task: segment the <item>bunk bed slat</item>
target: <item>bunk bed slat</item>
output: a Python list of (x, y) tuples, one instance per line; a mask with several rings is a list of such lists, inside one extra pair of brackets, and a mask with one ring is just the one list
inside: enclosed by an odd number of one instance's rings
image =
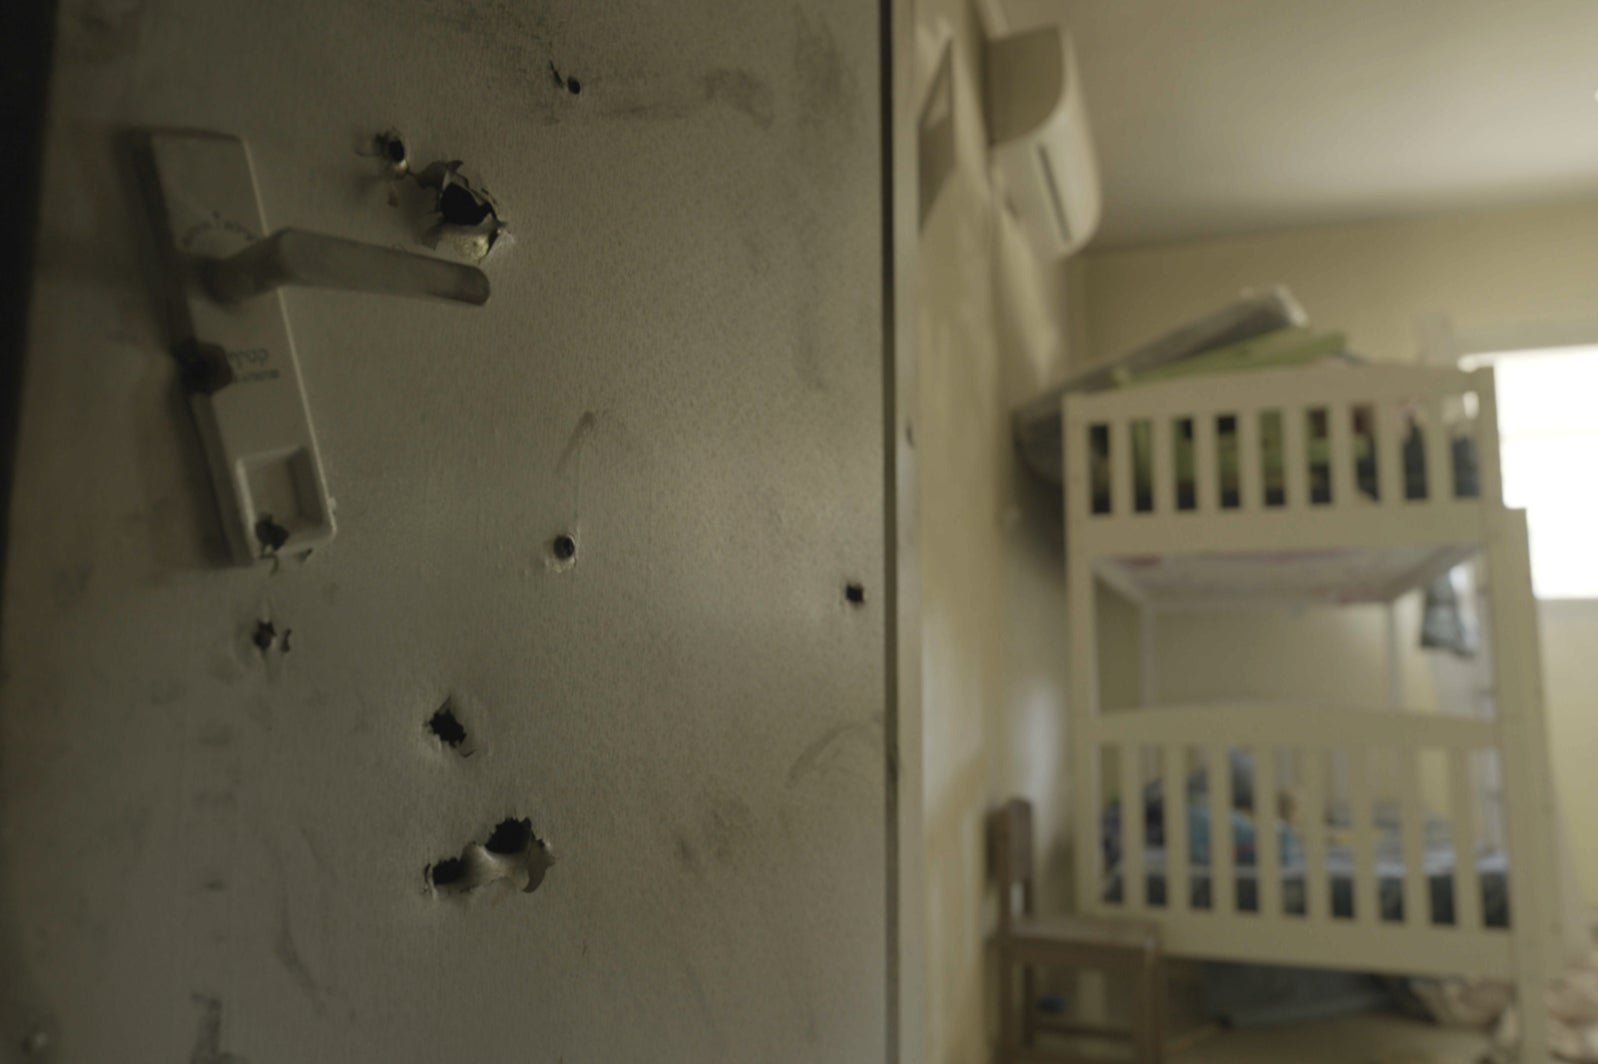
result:
[(1186, 745), (1172, 742), (1164, 747), (1165, 756), (1163, 777), (1164, 813), (1163, 829), (1167, 858), (1166, 881), (1166, 908), (1174, 913), (1186, 913), (1190, 907), (1188, 826), (1186, 775)]
[(1401, 815), (1400, 822), (1403, 862), (1403, 920), (1410, 926), (1429, 926), (1431, 922), (1429, 882), (1426, 872), (1424, 839), (1425, 825), (1420, 790), (1420, 766), (1419, 748), (1410, 747), (1399, 749), (1399, 773), (1398, 784)]
[(1334, 403), (1327, 408), (1328, 430), (1328, 444), (1330, 453), (1331, 496), (1333, 504), (1341, 507), (1355, 504), (1360, 497), (1358, 493), (1352, 428), (1353, 408), (1348, 403)]
[(1305, 863), (1305, 916), (1310, 922), (1324, 920), (1332, 911), (1329, 898), (1330, 879), (1326, 865), (1326, 842), (1325, 829), (1327, 810), (1325, 782), (1327, 755), (1322, 749), (1305, 750), (1303, 783), (1304, 809), (1300, 817)]
[(1155, 609), (1145, 603), (1138, 606), (1139, 636), (1138, 640), (1139, 658), (1138, 695), (1141, 706), (1152, 706), (1158, 703), (1158, 615)]
[(1234, 861), (1233, 856), (1234, 839), (1231, 829), (1231, 775), (1227, 748), (1223, 746), (1205, 746), (1209, 825), (1210, 884), (1211, 912), (1217, 915), (1234, 916), (1236, 912)]
[(1174, 511), (1176, 506), (1176, 480), (1174, 464), (1172, 420), (1169, 416), (1157, 416), (1152, 419), (1151, 437), (1151, 482), (1153, 497), (1153, 513), (1158, 514), (1168, 514)]
[(1306, 427), (1307, 411), (1302, 405), (1289, 405), (1281, 409), (1281, 424), (1283, 443), (1283, 461), (1285, 502), (1288, 509), (1302, 509), (1309, 505), (1306, 441)]
[(1349, 773), (1349, 809), (1351, 846), (1354, 869), (1353, 882), (1353, 919), (1357, 924), (1374, 926), (1379, 922), (1378, 887), (1375, 872), (1373, 818), (1374, 811), (1371, 787), (1369, 750), (1362, 746), (1347, 750)]
[(1108, 422), (1109, 465), (1111, 478), (1110, 485), (1110, 514), (1114, 516), (1130, 516), (1136, 512), (1135, 493), (1130, 426), (1127, 420), (1119, 417)]
[(1143, 822), (1146, 815), (1140, 769), (1140, 747), (1136, 744), (1128, 743), (1117, 746), (1121, 811), (1120, 826), (1121, 836), (1122, 904), (1127, 912), (1138, 912), (1146, 908), (1145, 887)]
[(1406, 501), (1405, 468), (1403, 458), (1404, 434), (1404, 420), (1402, 408), (1397, 400), (1385, 399), (1376, 406), (1377, 419), (1375, 444), (1377, 453), (1378, 493), (1383, 506), (1400, 506)]
[(1474, 424), (1479, 482), (1479, 495), (1482, 502), (1489, 506), (1501, 506), (1502, 500), (1501, 473), (1495, 380), (1491, 369), (1479, 369), (1471, 373), (1472, 384), (1477, 400), (1477, 416)]
[[(1517, 993), (1522, 1001), (1538, 1001), (1559, 966), (1561, 913), (1559, 861), (1552, 847), (1557, 812), (1552, 797), (1541, 678), (1539, 674), (1537, 612), (1532, 590), (1526, 511), (1501, 509), (1492, 513), (1493, 534), (1488, 545), (1495, 681), (1495, 697), (1510, 861), (1514, 877), (1509, 894), (1509, 920), (1514, 932)], [(1525, 1046), (1546, 1045), (1546, 1010), (1526, 1007)]]
[(1264, 506), (1263, 485), (1264, 454), (1261, 443), (1260, 423), (1261, 411), (1250, 408), (1238, 411), (1236, 417), (1237, 433), (1236, 437), (1239, 474), (1240, 508), (1247, 513), (1260, 510)]
[(1212, 412), (1194, 415), (1192, 422), (1195, 495), (1196, 512), (1203, 514), (1215, 514), (1220, 508), (1218, 493), (1216, 417)]
[(1480, 880), (1476, 866), (1477, 814), (1477, 792), (1474, 786), (1470, 750), (1451, 750), (1448, 755), (1448, 773), (1450, 784), (1451, 823), (1454, 854), (1453, 900), (1456, 927), (1463, 931), (1476, 931), (1482, 928), (1482, 900)]
[(1441, 395), (1427, 398), (1423, 412), (1425, 423), (1426, 496), (1427, 502), (1447, 502), (1455, 499), (1451, 443), (1444, 419), (1444, 403)]
[(1282, 916), (1282, 887), (1281, 860), (1276, 803), (1278, 795), (1276, 753), (1275, 747), (1259, 745), (1252, 748), (1255, 781), (1254, 796), (1254, 810), (1256, 853), (1256, 874), (1258, 914), (1263, 917), (1273, 918)]
[[(1095, 612), (1096, 581), (1091, 557), (1082, 547), (1083, 534), (1091, 515), (1090, 429), (1082, 413), (1082, 397), (1067, 396), (1062, 402), (1061, 467), (1064, 474), (1066, 578), (1069, 615), (1067, 652), (1070, 666), (1069, 736), (1082, 736), (1098, 718), (1097, 638)], [(1084, 841), (1074, 865), (1076, 895), (1084, 909), (1093, 910), (1102, 906), (1103, 858), (1101, 815), (1102, 748), (1098, 743), (1079, 741), (1069, 744), (1069, 757), (1074, 771), (1072, 812), (1075, 837)]]
[(1092, 476), (1091, 472), (1092, 440), (1091, 426), (1080, 414), (1080, 398), (1068, 397), (1064, 403), (1062, 441), (1062, 463), (1066, 512), (1068, 516), (1068, 525), (1077, 523), (1091, 513)]

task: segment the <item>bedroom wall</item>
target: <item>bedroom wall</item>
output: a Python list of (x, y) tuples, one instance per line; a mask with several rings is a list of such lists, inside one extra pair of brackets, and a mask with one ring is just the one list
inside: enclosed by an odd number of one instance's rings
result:
[[(1445, 313), (1461, 328), (1591, 319), (1598, 275), (1598, 200), (1574, 204), (1294, 230), (1254, 236), (1088, 254), (1072, 294), (1075, 368), (1117, 354), (1250, 288), (1285, 283), (1303, 304), (1313, 324), (1347, 331), (1352, 349), (1378, 359), (1413, 360), (1419, 352), (1421, 321)], [(1269, 694), (1302, 675), (1316, 691), (1380, 698), (1381, 669), (1355, 667), (1383, 645), (1379, 610), (1332, 613), (1313, 611), (1288, 620), (1174, 618), (1161, 624), (1161, 694), (1169, 699), (1233, 689)], [(1591, 648), (1598, 644), (1598, 602), (1546, 602), (1541, 609), (1547, 701), (1556, 781), (1587, 903), (1598, 904), (1598, 778), (1587, 761), (1598, 746), (1598, 672), (1590, 663)], [(1418, 650), (1406, 662), (1406, 694), (1421, 702), (1430, 695), (1430, 668)]]
[(923, 224), (918, 269), (919, 403), (914, 430), (919, 470), (925, 751), (927, 1059), (932, 1064), (976, 1064), (988, 1060), (995, 1023), (987, 942), (997, 910), (986, 862), (985, 816), (997, 803), (1020, 793), (1036, 803), (1044, 897), (1056, 905), (1066, 847), (1060, 832), (1064, 811), (1064, 595), (1062, 554), (1054, 493), (1035, 491), (1019, 468), (1011, 440), (1009, 407), (1064, 372), (1063, 271), (1038, 265), (1001, 207), (990, 182), (980, 99), (980, 30), (972, 9), (960, 0), (923, 0), (917, 10), (923, 87), (945, 41), (954, 45), (956, 167)]

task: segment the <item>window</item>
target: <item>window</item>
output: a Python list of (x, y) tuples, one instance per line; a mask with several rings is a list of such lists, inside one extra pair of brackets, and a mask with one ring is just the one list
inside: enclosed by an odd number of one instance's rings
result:
[(1467, 368), (1491, 363), (1495, 369), (1505, 506), (1527, 509), (1533, 582), (1538, 598), (1598, 598), (1598, 349), (1597, 345), (1496, 353), (1466, 359)]

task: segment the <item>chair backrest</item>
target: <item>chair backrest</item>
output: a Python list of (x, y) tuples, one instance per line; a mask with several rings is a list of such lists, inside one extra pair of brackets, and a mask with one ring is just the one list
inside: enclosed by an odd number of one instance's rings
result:
[[(1033, 905), (1034, 842), (1032, 805), (1027, 800), (1016, 798), (1007, 802), (990, 816), (990, 839), (995, 877), (1000, 899), (999, 922), (1002, 930), (1016, 914), (1031, 914)], [(1017, 887), (1020, 893), (1020, 908), (1016, 908)]]

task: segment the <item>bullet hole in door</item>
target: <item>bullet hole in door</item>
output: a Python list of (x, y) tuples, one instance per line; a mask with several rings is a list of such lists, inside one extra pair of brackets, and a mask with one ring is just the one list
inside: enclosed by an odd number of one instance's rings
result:
[(556, 860), (547, 843), (535, 834), (530, 818), (508, 817), (496, 824), (485, 843), (469, 842), (459, 856), (441, 859), (426, 867), (425, 874), (428, 882), (439, 894), (465, 894), (497, 881), (506, 881), (522, 892), (530, 893), (538, 889)]
[(507, 233), (497, 205), (486, 189), (466, 175), (461, 160), (435, 161), (419, 171), (413, 171), (408, 175), (417, 187), (432, 196), (431, 209), (423, 215), (419, 240), (433, 249), (445, 245), (466, 261), (481, 262)]
[(234, 382), (234, 373), (224, 348), (219, 345), (203, 343), (197, 340), (190, 339), (181, 342), (175, 346), (174, 353), (179, 369), (180, 384), (189, 395), (213, 395)]
[(493, 207), (463, 184), (451, 183), (439, 190), (437, 205), (438, 213), (446, 225), (465, 227), (477, 227), (493, 215)]
[(534, 837), (530, 818), (507, 818), (496, 825), (484, 847), (491, 853), (508, 855), (519, 854), (526, 849)]
[(375, 139), (376, 154), (385, 160), (389, 166), (394, 177), (403, 177), (409, 170), (408, 150), (404, 140), (398, 130), (390, 129), (378, 135)]
[(439, 159), (418, 168), (410, 160), (408, 143), (397, 130), (390, 129), (373, 137), (371, 148), (360, 153), (380, 159), (389, 179), (389, 204), (407, 214), (419, 243), (436, 250), (442, 245), (466, 261), (479, 262), (509, 234), (497, 203), (483, 185), (465, 172), (465, 164), (459, 159)]
[(276, 640), (277, 636), (275, 625), (270, 620), (261, 620), (257, 622), (251, 641), (255, 647), (263, 654), (270, 650)]
[(865, 589), (862, 583), (856, 582), (850, 582), (846, 585), (845, 594), (846, 600), (852, 605), (857, 607), (863, 605), (865, 601)]
[(261, 619), (256, 621), (249, 641), (264, 658), (275, 646), (281, 653), (287, 654), (291, 648), (292, 628), (285, 628), (280, 631), (270, 619)]
[(274, 554), (284, 546), (290, 537), (289, 530), (275, 521), (272, 514), (263, 514), (256, 522), (254, 530), (263, 557)]
[(550, 551), (550, 560), (547, 565), (556, 572), (565, 572), (577, 563), (577, 538), (569, 532), (562, 532), (549, 540), (548, 547)]
[(549, 67), (553, 83), (557, 89), (563, 89), (571, 95), (578, 95), (581, 91), (581, 85), (577, 78), (569, 76), (563, 77), (558, 70), (555, 64), (551, 60)]
[(429, 881), (436, 887), (449, 886), (457, 883), (465, 876), (465, 863), (459, 858), (446, 858), (430, 866), (427, 871)]
[(427, 728), (443, 744), (459, 750), (467, 739), (467, 731), (456, 715), (452, 701), (447, 701), (428, 719)]

